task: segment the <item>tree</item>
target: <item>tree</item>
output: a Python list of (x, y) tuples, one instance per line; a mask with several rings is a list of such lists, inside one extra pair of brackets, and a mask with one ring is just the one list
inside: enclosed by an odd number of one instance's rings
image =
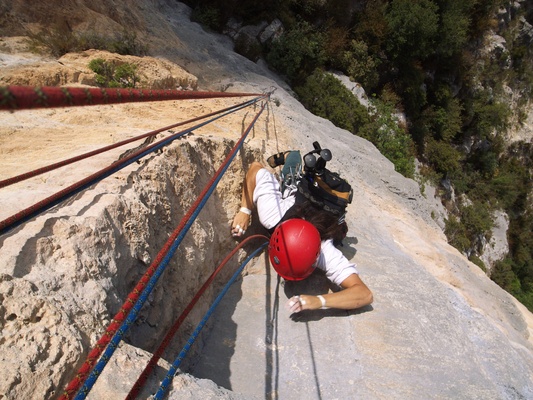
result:
[(274, 41), (268, 54), (267, 59), (271, 66), (283, 74), (291, 81), (307, 76), (318, 67), (322, 66), (325, 61), (324, 42), (324, 37), (322, 33), (316, 31), (311, 25), (306, 22), (300, 22), (292, 29), (283, 34), (279, 39)]
[(369, 117), (367, 109), (361, 105), (355, 96), (336, 78), (317, 69), (312, 75), (308, 77), (304, 85), (295, 87), (295, 91), (298, 95), (301, 102), (306, 108), (316, 115), (326, 118), (339, 127), (347, 130), (353, 133), (357, 133), (362, 125), (367, 123)]
[(442, 58), (450, 58), (459, 53), (463, 50), (464, 46), (468, 41), (471, 24), (471, 13), (475, 5), (480, 0), (435, 0), (440, 10), (440, 24), (438, 34), (438, 40), (436, 46), (436, 53)]
[(379, 78), (377, 67), (379, 65), (379, 61), (377, 60), (368, 53), (368, 47), (364, 41), (351, 40), (349, 49), (342, 53), (341, 64), (343, 69), (353, 81), (360, 83), (364, 87), (367, 92), (373, 89), (377, 85)]
[(430, 0), (393, 0), (388, 9), (385, 17), (388, 24), (388, 33), (387, 50), (392, 59), (397, 60), (401, 63), (408, 63), (415, 59), (424, 60), (433, 54), (435, 50), (435, 44), (439, 27), (439, 23), (438, 6)]

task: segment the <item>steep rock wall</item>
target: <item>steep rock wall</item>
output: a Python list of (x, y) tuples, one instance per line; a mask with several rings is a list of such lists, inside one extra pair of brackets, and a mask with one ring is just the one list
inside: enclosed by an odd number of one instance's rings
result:
[[(6, 372), (1, 381), (0, 392), (12, 398), (50, 398), (65, 385), (133, 288), (166, 241), (170, 232), (176, 227), (218, 167), (216, 161), (223, 160), (234, 142), (226, 139), (189, 136), (126, 173), (116, 182), (96, 186), (72, 201), (30, 223), (28, 228), (2, 238), (1, 294), (2, 348), (1, 365)], [(239, 184), (243, 176), (242, 167), (256, 157), (251, 150), (243, 150), (239, 162), (234, 162), (185, 238), (126, 338), (133, 346), (153, 352), (168, 329), (210, 273), (235, 243), (228, 234), (228, 220), (239, 197)], [(176, 339), (176, 346), (181, 346), (205, 310), (205, 306), (198, 306)], [(204, 301), (208, 303), (213, 296), (213, 286), (206, 293)], [(227, 265), (224, 271), (231, 271), (237, 260)], [(223, 272), (218, 284), (228, 277), (229, 272)], [(6, 260), (6, 250), (12, 255)]]

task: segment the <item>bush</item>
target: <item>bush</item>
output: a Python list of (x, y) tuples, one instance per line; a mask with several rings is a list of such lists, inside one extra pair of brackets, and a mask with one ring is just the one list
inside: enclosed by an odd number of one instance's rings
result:
[(469, 259), (470, 261), (475, 264), (481, 269), (485, 272), (487, 272), (486, 266), (485, 265), (483, 261), (476, 255), (473, 255), (469, 257)]
[(415, 166), (415, 156), (414, 143), (411, 137), (407, 131), (399, 125), (397, 117), (394, 114), (394, 109), (390, 106), (378, 100), (374, 100), (373, 105), (376, 111), (371, 121), (361, 128), (359, 135), (372, 142), (384, 156), (394, 164), (396, 171), (409, 178), (414, 178)]
[(369, 119), (368, 112), (365, 107), (361, 105), (355, 96), (336, 78), (317, 69), (312, 75), (308, 77), (304, 85), (296, 87), (294, 89), (303, 105), (314, 114), (330, 120), (334, 125), (347, 130), (353, 133), (357, 133), (361, 126), (367, 123)]
[(488, 138), (493, 134), (494, 130), (503, 131), (508, 127), (508, 122), (510, 115), (510, 109), (509, 105), (499, 102), (491, 101), (489, 97), (481, 96), (474, 101), (471, 111), (473, 116), (469, 129), (473, 135), (482, 138)]
[(461, 153), (448, 143), (432, 139), (428, 139), (426, 145), (425, 151), (426, 157), (430, 165), (443, 177), (449, 175), (454, 176), (460, 168), (460, 162), (462, 158)]
[(134, 88), (139, 81), (139, 78), (136, 73), (137, 69), (137, 66), (129, 63), (125, 63), (117, 66), (113, 63), (109, 63), (101, 58), (90, 60), (89, 67), (96, 75), (95, 79), (98, 86), (105, 87), (110, 87), (114, 88), (118, 87), (127, 88)]
[(124, 55), (129, 55), (144, 56), (148, 54), (148, 47), (138, 41), (135, 33), (124, 31), (111, 36), (105, 36), (99, 35), (93, 32), (86, 32), (74, 33), (68, 24), (57, 24), (48, 28), (44, 28), (35, 34), (30, 32), (28, 35), (30, 39), (30, 46), (35, 50), (43, 48), (55, 57), (60, 57), (69, 52), (77, 52), (90, 49), (103, 50)]
[(342, 55), (345, 50), (348, 46), (349, 42), (349, 32), (346, 28), (342, 28), (334, 25), (328, 24), (325, 34), (325, 45), (324, 49), (328, 65), (335, 69), (342, 69)]
[(460, 208), (461, 223), (465, 227), (465, 231), (470, 240), (473, 242), (479, 237), (483, 236), (488, 240), (491, 236), (491, 231), (494, 225), (492, 217), (486, 204), (480, 202), (476, 202), (471, 205)]
[(449, 243), (463, 253), (466, 253), (471, 247), (471, 242), (467, 235), (465, 227), (461, 223), (455, 216), (451, 215), (448, 219), (445, 219), (445, 234), (447, 238)]
[(352, 81), (359, 82), (367, 91), (375, 88), (379, 80), (378, 69), (379, 61), (377, 60), (368, 53), (368, 48), (365, 42), (361, 41), (352, 40), (349, 49), (342, 53), (341, 64), (342, 69), (345, 71)]
[(519, 293), (521, 290), (520, 283), (517, 277), (513, 271), (513, 263), (511, 259), (507, 258), (497, 262), (494, 266), (491, 273), (491, 279), (495, 282), (501, 287), (505, 290), (512, 294)]
[(272, 67), (282, 74), (286, 75), (290, 81), (303, 82), (307, 76), (313, 72), (316, 68), (323, 66), (326, 59), (324, 48), (325, 39), (323, 34), (317, 31), (309, 24), (305, 22), (301, 22), (272, 43), (271, 47), (267, 55), (267, 60)]
[(398, 60), (402, 63), (408, 62), (412, 59), (425, 59), (434, 53), (439, 23), (438, 6), (433, 2), (429, 0), (392, 0), (385, 17), (387, 21), (389, 30), (388, 35), (387, 48), (392, 58)]

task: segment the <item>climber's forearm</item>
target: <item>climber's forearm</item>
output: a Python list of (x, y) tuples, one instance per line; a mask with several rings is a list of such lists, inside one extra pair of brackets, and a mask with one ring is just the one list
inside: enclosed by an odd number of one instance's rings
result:
[(322, 308), (324, 306), (328, 308), (333, 308), (350, 310), (362, 307), (373, 303), (373, 294), (363, 282), (357, 274), (353, 274), (342, 283), (345, 289), (338, 292), (320, 295), (324, 300), (324, 304), (318, 296), (302, 294), (289, 299), (288, 306), (290, 312), (298, 312), (304, 310), (313, 310)]

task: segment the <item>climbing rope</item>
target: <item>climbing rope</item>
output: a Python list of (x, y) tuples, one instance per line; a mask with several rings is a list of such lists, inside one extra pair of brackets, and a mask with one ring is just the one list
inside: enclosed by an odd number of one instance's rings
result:
[[(227, 169), (254, 125), (266, 106), (265, 102), (237, 143), (228, 155), (217, 172), (203, 190), (196, 201), (183, 218), (178, 226), (171, 235), (133, 291), (129, 294), (127, 299), (89, 355), (75, 377), (66, 387), (61, 399), (70, 399), (76, 392), (81, 391), (76, 398), (84, 398), (90, 390), (111, 356), (124, 334), (135, 320), (139, 311), (172, 257), (190, 227)], [(106, 347), (106, 352), (102, 357), (94, 371), (90, 372), (96, 361)], [(80, 391), (80, 386), (85, 383)], [(108, 346), (112, 340), (112, 345)]]
[(229, 260), (233, 257), (235, 253), (250, 241), (260, 238), (266, 239), (268, 242), (269, 238), (260, 234), (250, 236), (241, 241), (225, 258), (213, 272), (205, 282), (169, 330), (158, 348), (153, 354), (149, 362), (137, 380), (125, 400), (135, 400), (135, 399), (144, 385), (150, 374), (157, 364), (163, 353), (168, 346), (185, 319), (203, 294)]
[(0, 110), (17, 110), (56, 107), (65, 107), (110, 104), (133, 102), (143, 102), (173, 100), (203, 99), (229, 97), (236, 97), (259, 96), (261, 93), (241, 93), (171, 90), (133, 89), (111, 88), (83, 88), (12, 86), (1, 86), (0, 91)]
[(261, 96), (260, 98), (254, 99), (197, 117), (181, 122), (164, 127), (123, 141), (77, 156), (25, 173), (21, 174), (17, 176), (0, 181), (0, 189), (25, 180), (59, 168), (105, 152), (125, 145), (142, 139), (154, 136), (162, 132), (207, 118), (233, 109), (252, 104), (265, 97)]
[(254, 257), (267, 246), (268, 240), (249, 255), (233, 275), (215, 300), (212, 305), (202, 319), (176, 359), (175, 360), (166, 375), (153, 399), (156, 400), (161, 400), (165, 394), (177, 371), (183, 360), (208, 320), (215, 310), (224, 296), (232, 285), (240, 275), (245, 265)]
[(264, 99), (267, 95), (262, 96), (245, 103), (236, 108), (232, 109), (209, 120), (203, 122), (185, 130), (174, 134), (151, 145), (141, 149), (120, 160), (80, 181), (25, 209), (0, 222), (0, 235), (4, 234), (65, 200), (70, 197), (78, 193), (138, 160), (143, 157), (167, 145), (173, 141), (192, 131), (210, 123), (227, 115)]

